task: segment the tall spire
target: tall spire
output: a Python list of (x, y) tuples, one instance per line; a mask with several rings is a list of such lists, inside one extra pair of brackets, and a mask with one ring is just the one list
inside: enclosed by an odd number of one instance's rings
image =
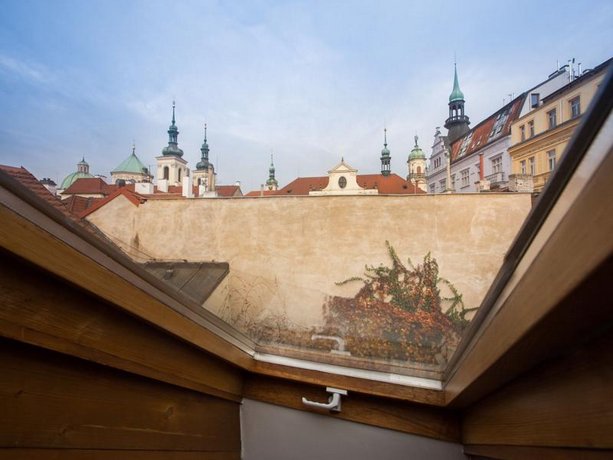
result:
[(210, 165), (209, 158), (209, 147), (207, 141), (207, 125), (205, 122), (204, 127), (204, 140), (200, 150), (201, 150), (201, 161), (197, 163), (196, 168), (197, 170), (201, 170), (208, 169)]
[(169, 137), (168, 146), (162, 150), (162, 154), (166, 156), (175, 156), (182, 157), (184, 152), (178, 147), (178, 136), (179, 132), (176, 125), (175, 114), (175, 102), (173, 99), (172, 112), (172, 121), (169, 127), (168, 132)]
[(457, 70), (457, 65), (454, 61), (454, 77), (453, 90), (449, 97), (449, 116), (444, 125), (448, 130), (448, 139), (449, 143), (453, 143), (456, 140), (461, 137), (469, 131), (469, 117), (464, 114), (464, 106), (465, 102), (464, 95), (460, 89)]
[(457, 71), (457, 65), (454, 61), (454, 79), (453, 88), (452, 92), (449, 97), (449, 102), (460, 101), (464, 101), (464, 95), (460, 89)]
[(278, 183), (275, 177), (275, 170), (273, 158), (273, 153), (271, 153), (271, 161), (269, 169), (269, 177), (267, 181), (266, 180), (266, 185), (268, 190), (277, 190), (278, 188)]
[(391, 172), (390, 167), (391, 169), (391, 160), (390, 151), (387, 147), (387, 130), (384, 126), (384, 147), (381, 152), (381, 158), (380, 156), (381, 164), (381, 175), (388, 176)]

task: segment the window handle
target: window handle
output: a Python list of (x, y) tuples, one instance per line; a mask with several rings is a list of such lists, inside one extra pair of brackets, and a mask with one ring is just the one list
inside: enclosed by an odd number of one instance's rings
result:
[(341, 412), (341, 395), (348, 395), (347, 390), (338, 389), (329, 387), (327, 387), (326, 391), (331, 394), (328, 399), (328, 403), (322, 403), (308, 400), (304, 396), (302, 399), (302, 403), (307, 406), (319, 409), (323, 409), (328, 410), (335, 412)]

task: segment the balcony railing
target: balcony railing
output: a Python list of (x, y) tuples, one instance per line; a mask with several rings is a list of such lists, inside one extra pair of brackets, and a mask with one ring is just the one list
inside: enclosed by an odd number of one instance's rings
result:
[(486, 178), (490, 183), (492, 185), (502, 183), (506, 181), (505, 174), (504, 172), (500, 171), (486, 176)]

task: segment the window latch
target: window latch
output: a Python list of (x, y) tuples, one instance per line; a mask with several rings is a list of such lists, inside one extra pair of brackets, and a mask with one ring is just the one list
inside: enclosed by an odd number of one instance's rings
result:
[(330, 387), (327, 387), (326, 390), (330, 395), (327, 403), (322, 403), (309, 400), (304, 397), (302, 399), (302, 403), (307, 406), (319, 409), (323, 409), (328, 410), (335, 412), (341, 412), (341, 395), (346, 395), (348, 394), (347, 390), (338, 389)]

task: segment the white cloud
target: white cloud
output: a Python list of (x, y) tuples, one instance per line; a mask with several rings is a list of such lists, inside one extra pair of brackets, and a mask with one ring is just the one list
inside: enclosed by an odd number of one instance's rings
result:
[(5, 55), (0, 54), (0, 70), (5, 72), (25, 79), (35, 83), (45, 83), (51, 80), (50, 72), (42, 65), (21, 60)]

